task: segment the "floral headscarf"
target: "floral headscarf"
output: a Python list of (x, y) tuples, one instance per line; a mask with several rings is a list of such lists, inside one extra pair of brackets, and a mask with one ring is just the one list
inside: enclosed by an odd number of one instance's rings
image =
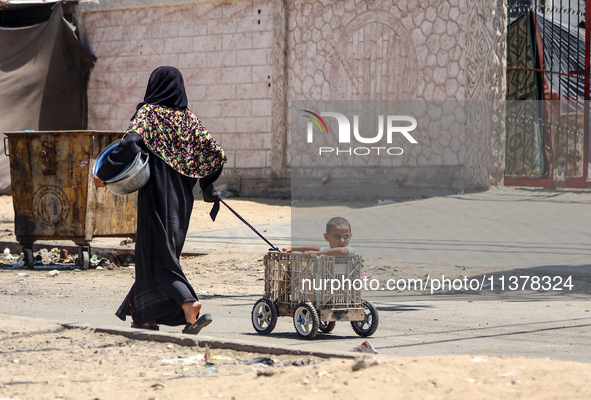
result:
[(227, 160), (225, 153), (216, 141), (208, 132), (199, 119), (189, 109), (178, 109), (155, 105), (146, 104), (137, 111), (127, 131), (134, 132), (142, 137), (147, 148), (163, 160), (176, 171), (184, 175), (196, 178), (200, 178), (210, 174), (221, 167)]
[(196, 178), (200, 178), (210, 174), (223, 165), (227, 160), (224, 152), (219, 145), (208, 132), (201, 122), (187, 107), (187, 98), (182, 75), (178, 69), (168, 66), (163, 66), (153, 71), (150, 77), (143, 102), (138, 105), (137, 110), (131, 121), (128, 132), (135, 132), (141, 136), (149, 150), (159, 157), (178, 172), (184, 175)]

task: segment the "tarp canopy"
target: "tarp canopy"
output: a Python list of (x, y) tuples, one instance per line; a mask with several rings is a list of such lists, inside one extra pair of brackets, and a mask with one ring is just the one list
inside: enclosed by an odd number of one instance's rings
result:
[[(88, 79), (96, 58), (82, 46), (75, 34), (74, 27), (64, 19), (61, 4), (56, 4), (50, 18), (47, 22), (27, 27), (17, 28), (0, 28), (0, 117), (0, 132), (31, 130), (80, 130), (87, 128), (87, 99), (86, 90)], [(9, 159), (0, 151), (0, 193), (10, 193)]]

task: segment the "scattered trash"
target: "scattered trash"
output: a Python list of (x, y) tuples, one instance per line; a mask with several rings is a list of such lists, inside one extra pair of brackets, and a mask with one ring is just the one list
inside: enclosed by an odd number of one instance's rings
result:
[(221, 360), (232, 361), (232, 359), (231, 358), (219, 355), (215, 355), (210, 357), (211, 360)]
[(311, 360), (307, 359), (309, 360), (300, 360), (294, 361), (287, 365), (294, 366), (305, 366), (310, 365), (311, 361)]
[(56, 277), (59, 273), (59, 271), (57, 270), (51, 270), (53, 271), (49, 271), (48, 274), (51, 277)]
[(154, 384), (150, 387), (156, 390), (162, 390), (166, 388), (167, 386), (166, 384), (162, 383), (158, 383)]
[(128, 244), (133, 243), (133, 239), (131, 238), (127, 238), (123, 240), (120, 243), (121, 246), (124, 246)]
[(91, 258), (90, 265), (92, 266), (97, 268), (95, 269), (106, 269), (113, 270), (115, 266), (116, 265), (105, 258), (97, 259), (99, 258), (95, 255)]
[[(43, 270), (55, 269), (56, 266), (67, 266), (67, 269), (71, 269), (75, 264), (75, 258), (70, 255), (66, 249), (58, 249), (57, 247), (49, 250), (45, 248), (33, 253), (34, 269)], [(12, 267), (13, 268), (21, 268), (25, 267), (24, 255), (17, 256), (12, 254), (11, 253), (9, 248), (5, 248), (3, 252), (2, 260), (0, 260), (0, 264), (4, 264)]]
[(378, 354), (377, 350), (374, 348), (368, 340), (366, 340), (360, 345), (354, 348), (354, 351), (362, 353), (377, 354)]
[(13, 260), (16, 258), (12, 256), (10, 250), (7, 248), (5, 248), (3, 252), (4, 256), (4, 260)]
[(382, 200), (378, 200), (378, 205), (382, 205), (395, 204), (396, 202), (396, 201), (389, 199), (386, 199)]
[(162, 364), (181, 365), (194, 365), (204, 360), (204, 356), (200, 354), (192, 356), (186, 358), (166, 359), (161, 360)]
[(216, 368), (214, 368), (200, 373), (198, 374), (203, 376), (207, 375), (211, 375), (214, 374), (218, 372), (218, 369)]
[(274, 362), (271, 358), (267, 357), (259, 357), (243, 362), (243, 364), (247, 365), (262, 364), (270, 366), (274, 366)]

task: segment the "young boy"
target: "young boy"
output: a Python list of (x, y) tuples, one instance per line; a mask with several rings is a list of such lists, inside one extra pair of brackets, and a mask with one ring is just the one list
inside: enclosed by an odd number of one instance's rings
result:
[(293, 251), (302, 252), (306, 255), (324, 255), (338, 257), (344, 257), (355, 254), (355, 250), (348, 244), (352, 236), (350, 224), (345, 218), (339, 217), (333, 217), (327, 223), (324, 238), (328, 241), (329, 247), (312, 246), (294, 247), (287, 247), (282, 249), (283, 252), (291, 252)]

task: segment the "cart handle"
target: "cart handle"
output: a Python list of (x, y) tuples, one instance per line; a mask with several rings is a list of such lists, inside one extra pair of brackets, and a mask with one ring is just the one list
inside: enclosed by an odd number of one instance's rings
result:
[(9, 153), (7, 143), (8, 136), (5, 136), (4, 139), (4, 154), (7, 156), (9, 156)]
[(270, 250), (277, 251), (279, 252), (279, 249), (272, 244), (261, 234), (250, 224), (241, 216), (226, 203), (223, 199), (219, 198), (219, 201), (223, 204), (237, 217), (249, 227), (254, 232), (262, 239), (268, 244), (272, 247), (271, 248)]

